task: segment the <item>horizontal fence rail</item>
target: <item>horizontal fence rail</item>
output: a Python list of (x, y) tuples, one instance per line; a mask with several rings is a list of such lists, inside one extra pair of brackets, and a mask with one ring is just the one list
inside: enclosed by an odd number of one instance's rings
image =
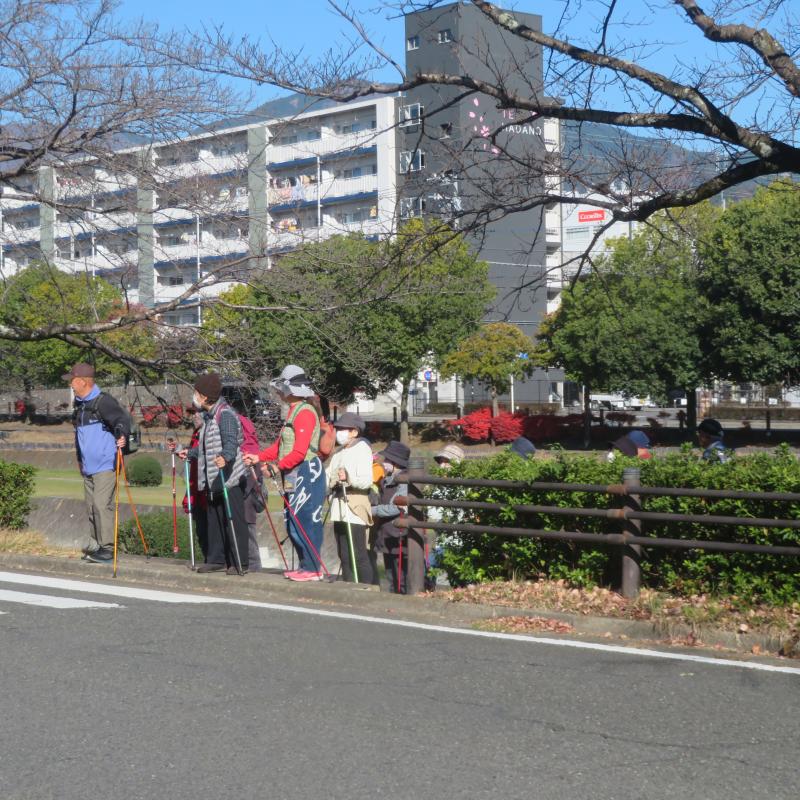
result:
[[(641, 578), (639, 565), (642, 547), (800, 557), (800, 547), (739, 542), (676, 538), (642, 534), (642, 522), (696, 524), (767, 528), (800, 529), (800, 519), (748, 517), (704, 514), (684, 514), (643, 511), (640, 505), (641, 497), (694, 497), (711, 499), (753, 500), (774, 503), (800, 504), (800, 493), (739, 491), (672, 487), (645, 487), (640, 485), (640, 470), (633, 468), (625, 469), (623, 484), (577, 484), (456, 478), (425, 473), (421, 459), (411, 459), (409, 471), (403, 476), (409, 485), (409, 515), (396, 521), (399, 526), (419, 530), (429, 529), (446, 532), (536, 538), (544, 540), (573, 542), (589, 546), (614, 547), (620, 552), (621, 593), (628, 597), (638, 594)], [(477, 524), (470, 522), (440, 522), (424, 520), (425, 507), (490, 512), (514, 511), (519, 514), (563, 516), (577, 518), (600, 518), (620, 521), (621, 533), (599, 533)], [(440, 499), (423, 496), (423, 486), (447, 486), (477, 489), (501, 489), (512, 492), (550, 492), (602, 494), (623, 499), (624, 505), (618, 508), (570, 508), (522, 503)]]

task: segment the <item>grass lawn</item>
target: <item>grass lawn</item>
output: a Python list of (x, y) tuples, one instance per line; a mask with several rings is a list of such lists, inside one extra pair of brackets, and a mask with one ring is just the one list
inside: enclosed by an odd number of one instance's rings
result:
[[(82, 500), (84, 496), (82, 478), (76, 469), (49, 469), (37, 468), (35, 497), (61, 497)], [(157, 505), (172, 506), (171, 481), (158, 487), (130, 487), (134, 503), (145, 505)], [(120, 486), (120, 503), (128, 504), (128, 498), (124, 486)], [(179, 485), (177, 490), (178, 502), (182, 500), (184, 491), (183, 486)]]
[[(83, 481), (77, 469), (51, 469), (37, 468), (34, 497), (59, 497), (83, 500), (83, 490)], [(171, 477), (169, 472), (165, 475), (166, 481), (160, 487), (131, 487), (131, 493), (135, 504), (140, 505), (171, 506), (172, 502), (171, 485)], [(272, 491), (268, 499), (270, 511), (274, 512), (282, 509), (282, 502), (279, 496)], [(177, 501), (181, 504), (185, 491), (183, 479), (179, 476), (177, 486)], [(127, 494), (123, 484), (120, 488), (120, 503), (128, 504)]]

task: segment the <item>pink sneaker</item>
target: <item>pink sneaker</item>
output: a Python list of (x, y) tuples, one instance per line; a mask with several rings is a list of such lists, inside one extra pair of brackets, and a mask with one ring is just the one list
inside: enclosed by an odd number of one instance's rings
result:
[(316, 572), (299, 570), (287, 576), (290, 580), (298, 582), (304, 582), (319, 581), (323, 580), (323, 574)]
[(300, 570), (286, 570), (282, 573), (285, 578), (289, 579), (299, 571)]

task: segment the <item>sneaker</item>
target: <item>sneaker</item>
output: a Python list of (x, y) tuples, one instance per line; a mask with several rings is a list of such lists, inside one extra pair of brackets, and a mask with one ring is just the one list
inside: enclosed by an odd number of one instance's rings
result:
[[(238, 575), (240, 574), (235, 566), (230, 566), (226, 568), (226, 575)], [(242, 569), (241, 575), (246, 575), (248, 572), (248, 568), (244, 567)]]
[(217, 572), (226, 570), (225, 564), (211, 563), (205, 563), (197, 566), (196, 572), (201, 574), (206, 573)]
[(300, 571), (298, 570), (287, 570), (282, 573), (284, 578), (290, 579)]
[(288, 576), (290, 580), (298, 582), (322, 581), (324, 576), (318, 572), (299, 570), (298, 571), (289, 576)]
[(106, 548), (101, 547), (95, 551), (85, 555), (85, 559), (89, 562), (103, 564), (110, 564), (113, 560), (113, 552)]

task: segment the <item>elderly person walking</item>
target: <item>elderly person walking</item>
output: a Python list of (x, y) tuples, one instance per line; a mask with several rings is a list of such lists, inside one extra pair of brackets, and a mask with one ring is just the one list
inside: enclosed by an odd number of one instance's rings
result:
[(84, 560), (102, 564), (111, 564), (113, 559), (114, 527), (114, 509), (113, 505), (116, 483), (116, 463), (128, 441), (130, 430), (129, 419), (116, 399), (104, 392), (95, 384), (95, 368), (87, 363), (77, 363), (62, 378), (69, 383), (74, 395), (73, 424), (75, 428), (76, 455), (84, 486), (84, 494), (90, 527), (90, 541), (84, 549)]
[(248, 465), (263, 463), (262, 471), (275, 479), (281, 478), (288, 508), (284, 509), (287, 531), (299, 560), (299, 569), (283, 572), (286, 578), (300, 582), (323, 580), (321, 556), (323, 540), (322, 511), (326, 489), (323, 465), (319, 456), (320, 419), (315, 406), (309, 401), (316, 396), (310, 381), (302, 368), (296, 365), (287, 365), (279, 377), (271, 382), (272, 387), (288, 407), (286, 420), (277, 439), (268, 447), (259, 453), (245, 456)]
[(239, 417), (222, 397), (222, 382), (218, 373), (208, 373), (198, 376), (194, 385), (193, 405), (202, 413), (202, 424), (198, 432), (196, 447), (178, 452), (182, 459), (190, 458), (197, 461), (197, 490), (206, 496), (206, 508), (207, 544), (204, 553), (206, 562), (197, 568), (198, 573), (225, 571), (230, 575), (247, 573), (249, 565), (248, 556), (248, 530), (244, 507), (244, 493), (246, 482), (246, 468), (242, 453), (243, 433)]
[(375, 558), (368, 549), (368, 533), (373, 521), (371, 511), (369, 495), (373, 482), (373, 465), (372, 450), (367, 440), (362, 437), (365, 424), (359, 415), (347, 412), (334, 422), (339, 449), (333, 455), (326, 471), (328, 488), (331, 493), (331, 517), (344, 581), (377, 585), (378, 579)]

